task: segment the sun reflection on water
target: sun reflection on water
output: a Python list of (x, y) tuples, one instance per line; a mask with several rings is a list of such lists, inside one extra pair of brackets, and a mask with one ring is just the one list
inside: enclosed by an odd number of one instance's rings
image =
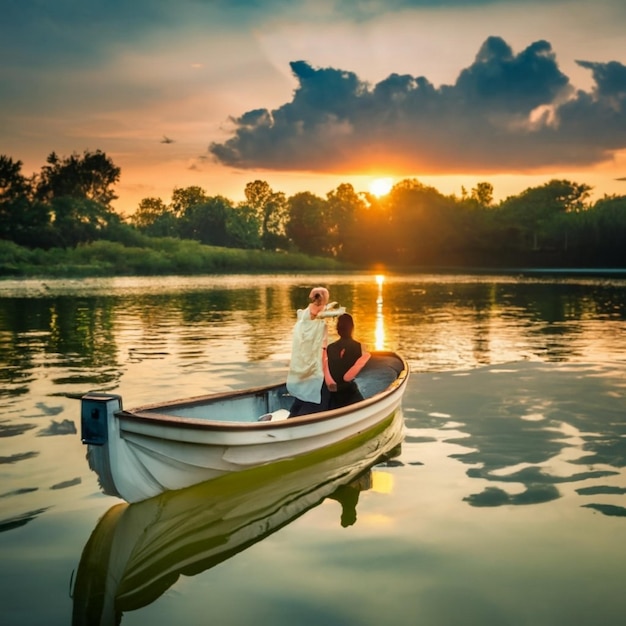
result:
[(375, 336), (375, 350), (381, 350), (384, 348), (385, 340), (384, 315), (383, 314), (383, 293), (384, 275), (378, 274), (376, 277), (376, 282), (378, 286), (378, 293), (376, 302), (377, 306), (376, 313)]
[(389, 494), (393, 492), (394, 486), (394, 478), (391, 473), (380, 470), (374, 470), (372, 473), (372, 481), (371, 490), (378, 493), (385, 494)]

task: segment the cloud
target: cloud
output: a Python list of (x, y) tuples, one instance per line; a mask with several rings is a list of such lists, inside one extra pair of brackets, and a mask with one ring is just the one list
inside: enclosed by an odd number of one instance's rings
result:
[(360, 80), (355, 73), (333, 68), (315, 68), (303, 60), (289, 64), (298, 84), (292, 100), (273, 110), (258, 108), (230, 120), (232, 137), (221, 143), (212, 143), (208, 151), (222, 164), (237, 168), (348, 173), (369, 169), (421, 174), (513, 171), (528, 172), (546, 167), (587, 166), (610, 159), (615, 151), (626, 148), (626, 67), (619, 62), (599, 63), (577, 60), (579, 66), (591, 71), (595, 85), (590, 92), (575, 90), (567, 76), (561, 72), (549, 41), (536, 41), (516, 55), (502, 38), (493, 36), (485, 41), (472, 64), (461, 72), (453, 85), (434, 86), (426, 77), (394, 74), (372, 86)]
[(47, 67), (60, 62), (64, 62), (73, 66), (86, 66), (98, 57), (112, 44), (138, 37), (147, 30), (163, 23), (166, 19), (164, 3), (138, 0), (131, 6), (121, 0), (112, 0), (107, 3), (76, 3), (69, 0), (62, 0), (52, 3), (41, 0), (30, 0), (24, 3), (10, 2), (3, 5), (0, 48), (5, 53), (11, 51), (11, 66), (31, 69), (38, 64)]

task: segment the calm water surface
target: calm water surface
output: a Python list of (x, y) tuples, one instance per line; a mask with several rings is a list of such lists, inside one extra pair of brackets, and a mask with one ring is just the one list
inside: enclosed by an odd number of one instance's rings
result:
[[(371, 275), (304, 276), (259, 276), (0, 281), (0, 621), (3, 625), (60, 624), (179, 624), (472, 625), (591, 625), (621, 623), (626, 609), (623, 585), (626, 573), (626, 278), (433, 275), (387, 276), (382, 285)], [(79, 395), (94, 389), (120, 392), (126, 406), (276, 381), (285, 376), (295, 309), (305, 305), (309, 289), (319, 283), (330, 287), (331, 297), (355, 315), (357, 337), (371, 348), (397, 350), (407, 358), (413, 370), (404, 402), (405, 438), (395, 457), (335, 491), (322, 490), (341, 463), (356, 468), (353, 451), (331, 461), (276, 478), (253, 476), (236, 486), (202, 487), (151, 508), (118, 506), (121, 501), (101, 493), (95, 475), (88, 469), (79, 433)], [(117, 608), (107, 613), (103, 581), (117, 578)], [(162, 544), (180, 537), (181, 546), (166, 555)], [(299, 496), (285, 495), (292, 480)], [(217, 548), (237, 539), (230, 552)], [(227, 520), (239, 520), (236, 534)]]

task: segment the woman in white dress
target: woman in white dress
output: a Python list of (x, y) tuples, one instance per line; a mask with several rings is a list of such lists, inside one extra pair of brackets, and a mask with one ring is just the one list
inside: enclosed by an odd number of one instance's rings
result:
[(322, 314), (329, 301), (329, 291), (323, 287), (314, 287), (309, 294), (310, 302), (306, 309), (298, 309), (297, 320), (293, 331), (291, 360), (287, 380), (287, 389), (294, 398), (289, 417), (318, 412), (328, 409), (330, 395), (327, 383), (332, 383), (326, 360), (327, 326)]

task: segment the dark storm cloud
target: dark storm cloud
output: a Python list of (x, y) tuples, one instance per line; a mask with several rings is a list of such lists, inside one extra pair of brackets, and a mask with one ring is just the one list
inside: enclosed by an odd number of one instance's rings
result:
[(231, 120), (233, 136), (222, 143), (213, 143), (209, 150), (221, 163), (234, 167), (335, 172), (353, 170), (365, 163), (412, 172), (525, 171), (546, 166), (583, 166), (609, 159), (614, 151), (626, 148), (626, 67), (619, 62), (601, 63), (578, 61), (580, 66), (590, 70), (596, 86), (589, 92), (574, 89), (566, 75), (561, 72), (549, 42), (536, 41), (518, 54), (499, 36), (487, 38), (472, 64), (461, 72), (454, 84), (435, 87), (427, 78), (393, 74), (372, 87), (359, 79), (355, 73), (332, 68), (315, 68), (305, 61), (291, 62), (291, 69), (298, 82), (292, 101), (274, 110), (255, 109)]

